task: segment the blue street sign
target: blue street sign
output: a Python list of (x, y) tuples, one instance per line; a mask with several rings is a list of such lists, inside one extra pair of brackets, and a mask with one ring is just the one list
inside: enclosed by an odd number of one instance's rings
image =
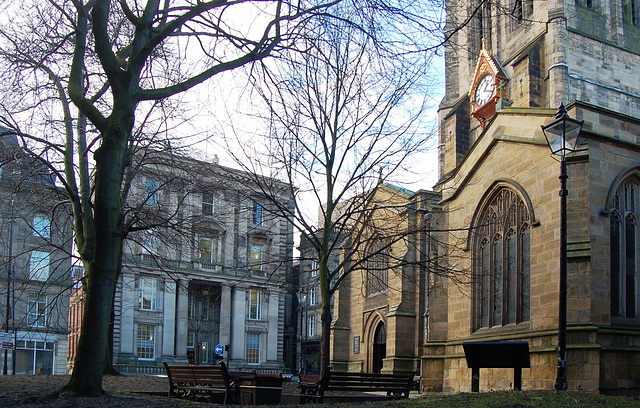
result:
[(221, 354), (222, 354), (224, 349), (222, 345), (218, 344), (219, 345), (216, 345), (214, 350), (216, 354), (220, 355)]

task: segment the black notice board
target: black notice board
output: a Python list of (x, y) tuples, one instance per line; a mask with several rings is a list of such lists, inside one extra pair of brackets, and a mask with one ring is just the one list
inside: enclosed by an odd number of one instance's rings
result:
[(501, 342), (497, 341), (495, 342), (464, 342), (463, 346), (467, 363), (469, 368), (530, 368), (529, 350), (527, 341), (517, 341)]

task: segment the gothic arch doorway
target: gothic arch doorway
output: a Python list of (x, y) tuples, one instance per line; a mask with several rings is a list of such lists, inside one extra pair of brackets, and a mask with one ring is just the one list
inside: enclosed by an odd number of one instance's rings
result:
[(386, 356), (386, 331), (383, 322), (379, 322), (375, 330), (373, 339), (372, 372), (375, 373), (380, 373), (383, 366), (383, 360)]

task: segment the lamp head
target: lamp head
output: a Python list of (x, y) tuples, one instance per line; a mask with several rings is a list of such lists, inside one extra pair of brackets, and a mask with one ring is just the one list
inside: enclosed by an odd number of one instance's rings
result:
[(552, 153), (553, 154), (563, 157), (567, 154), (573, 152), (577, 149), (577, 143), (582, 127), (584, 121), (579, 121), (569, 117), (566, 109), (563, 103), (561, 103), (554, 120), (548, 124), (541, 127)]
[(298, 302), (302, 304), (304, 304), (306, 300), (307, 295), (307, 291), (303, 288), (301, 288), (297, 294)]

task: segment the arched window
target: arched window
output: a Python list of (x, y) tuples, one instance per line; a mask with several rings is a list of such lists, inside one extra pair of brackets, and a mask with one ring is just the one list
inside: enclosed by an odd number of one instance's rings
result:
[(368, 248), (367, 253), (368, 258), (366, 272), (367, 295), (373, 295), (387, 290), (388, 269), (388, 241), (382, 237), (379, 236), (374, 238)]
[(624, 23), (629, 24), (636, 25), (636, 26), (640, 25), (640, 1), (636, 0), (623, 0), (623, 19)]
[(475, 18), (477, 30), (480, 38), (480, 41), (485, 40), (489, 49), (492, 38), (492, 15), (491, 2), (484, 2), (480, 0), (476, 6), (480, 8), (477, 13)]
[(474, 228), (473, 253), (473, 330), (484, 328), (528, 321), (530, 317), (530, 224), (529, 213), (523, 200), (517, 192), (503, 186), (490, 196), (487, 202), (482, 208)]
[(637, 207), (640, 197), (640, 182), (636, 176), (632, 176), (620, 183), (613, 198), (612, 209), (610, 215), (610, 258), (611, 310), (612, 317), (631, 318), (636, 318), (639, 312), (636, 297), (636, 291), (638, 276), (638, 235)]

